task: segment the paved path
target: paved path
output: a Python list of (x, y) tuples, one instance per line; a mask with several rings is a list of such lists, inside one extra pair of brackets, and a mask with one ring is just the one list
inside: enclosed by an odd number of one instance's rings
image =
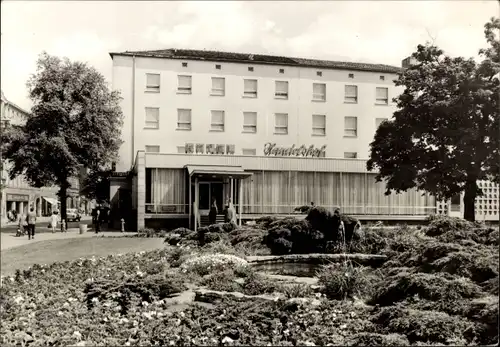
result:
[(104, 231), (97, 234), (94, 232), (88, 232), (81, 234), (79, 233), (79, 229), (75, 228), (71, 228), (65, 233), (58, 232), (54, 233), (45, 233), (35, 234), (35, 238), (29, 241), (27, 236), (17, 237), (16, 238), (15, 233), (0, 233), (1, 238), (0, 242), (1, 250), (9, 249), (41, 241), (62, 239), (81, 238), (97, 237), (108, 236), (113, 236), (132, 235), (136, 233), (128, 232), (124, 234), (115, 231), (111, 232)]

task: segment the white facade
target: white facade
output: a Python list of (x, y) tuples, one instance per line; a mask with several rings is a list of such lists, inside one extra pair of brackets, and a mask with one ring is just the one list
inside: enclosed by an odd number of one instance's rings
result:
[[(137, 150), (165, 153), (184, 153), (186, 143), (193, 143), (234, 145), (236, 155), (264, 155), (265, 143), (275, 143), (279, 147), (310, 145), (320, 148), (326, 145), (326, 157), (337, 158), (368, 158), (369, 145), (373, 138), (378, 122), (391, 117), (396, 108), (392, 100), (400, 91), (394, 85), (396, 73), (375, 72), (240, 63), (113, 55), (113, 89), (121, 91), (124, 122), (122, 133), (123, 144), (120, 150), (120, 160), (116, 167), (119, 172), (131, 169)], [(386, 100), (377, 100), (377, 87), (380, 96), (387, 90)], [(256, 97), (250, 92), (256, 83), (244, 80), (257, 80)]]

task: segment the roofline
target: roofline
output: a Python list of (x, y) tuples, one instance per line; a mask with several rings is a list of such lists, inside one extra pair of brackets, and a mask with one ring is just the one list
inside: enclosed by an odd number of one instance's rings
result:
[(7, 105), (11, 106), (21, 112), (29, 116), (30, 112), (24, 109), (11, 101), (7, 99), (3, 93), (2, 91), (3, 98), (2, 101)]
[[(353, 67), (336, 67), (320, 66), (312, 64), (294, 64), (282, 62), (274, 62), (246, 60), (234, 60), (221, 58), (217, 59), (201, 57), (164, 57), (156, 56), (152, 53), (132, 52), (110, 52), (109, 54), (112, 59), (116, 56), (141, 57), (147, 58), (164, 59), (176, 60), (195, 61), (225, 62), (240, 64), (287, 66), (301, 68), (314, 68), (326, 70), (338, 70), (361, 71), (388, 73), (396, 74), (403, 71), (405, 69), (395, 66), (385, 64), (386, 68), (377, 67), (376, 64), (367, 63), (343, 62), (342, 63), (373, 65), (373, 68)], [(391, 69), (396, 71), (386, 71)], [(311, 60), (315, 59), (308, 59)]]

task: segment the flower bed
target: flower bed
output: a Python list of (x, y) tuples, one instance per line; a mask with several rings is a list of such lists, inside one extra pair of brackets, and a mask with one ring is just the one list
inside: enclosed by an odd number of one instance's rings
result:
[[(246, 265), (245, 252), (255, 255), (255, 250), (262, 251), (257, 245), (265, 230), (247, 227), (225, 232), (226, 236), (200, 247), (188, 230), (183, 231), (180, 246), (165, 245), (163, 250), (34, 266), (17, 272), (15, 276), (3, 278), (0, 293), (1, 344), (38, 346), (53, 345), (266, 345), (441, 345), (492, 344), (498, 341), (498, 244), (492, 231), (486, 231), (481, 227), (452, 224), (456, 234), (450, 234), (444, 226), (437, 232), (407, 229), (365, 231), (364, 239), (351, 243), (351, 249), (384, 255), (389, 259), (378, 269), (346, 262), (324, 266), (318, 275), (319, 285), (289, 283), (264, 276)], [(172, 297), (193, 287), (200, 287), (223, 292), (239, 292), (251, 297), (224, 296), (214, 305), (192, 302), (174, 310)], [(268, 297), (265, 301), (251, 298), (258, 295)], [(463, 235), (473, 235), (465, 241)]]

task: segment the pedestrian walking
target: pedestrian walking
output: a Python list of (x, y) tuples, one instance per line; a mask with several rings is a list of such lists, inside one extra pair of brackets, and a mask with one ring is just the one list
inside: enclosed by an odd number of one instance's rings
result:
[(28, 238), (30, 239), (34, 239), (35, 233), (35, 228), (37, 216), (36, 218), (36, 212), (34, 211), (34, 207), (31, 207), (29, 212), (27, 214), (26, 218), (28, 233)]
[(216, 200), (217, 199), (213, 198), (209, 213), (209, 224), (212, 225), (216, 223), (216, 219), (218, 212), (218, 210)]
[(57, 227), (58, 217), (57, 213), (58, 212), (54, 211), (51, 216), (50, 219), (50, 226), (52, 229), (52, 233), (55, 233)]
[(95, 224), (94, 225), (96, 235), (100, 230), (101, 216), (101, 211), (99, 207), (96, 210)]

